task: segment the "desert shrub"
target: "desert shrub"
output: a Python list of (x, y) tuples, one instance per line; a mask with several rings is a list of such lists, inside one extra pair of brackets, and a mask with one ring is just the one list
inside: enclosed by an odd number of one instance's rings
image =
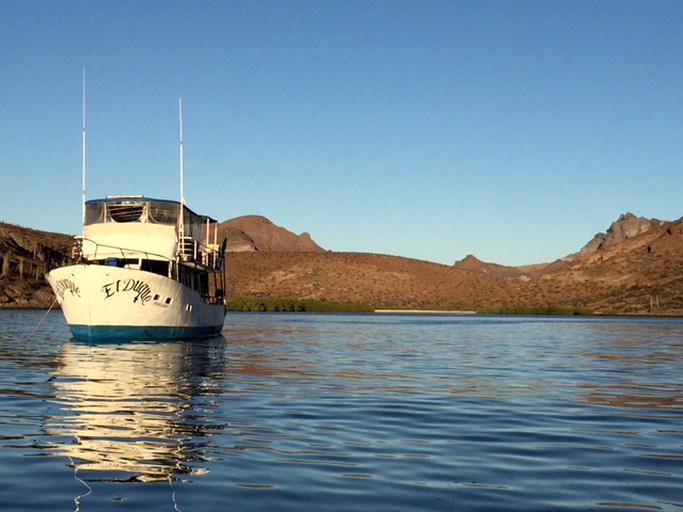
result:
[(521, 305), (510, 306), (483, 308), (476, 312), (480, 314), (499, 314), (522, 315), (592, 315), (592, 311), (587, 308), (580, 306), (573, 306), (551, 305), (543, 306)]
[(367, 304), (348, 302), (334, 302), (325, 300), (307, 299), (274, 299), (247, 297), (239, 297), (237, 298), (229, 299), (226, 304), (229, 311), (284, 312), (370, 312), (374, 311), (374, 307)]

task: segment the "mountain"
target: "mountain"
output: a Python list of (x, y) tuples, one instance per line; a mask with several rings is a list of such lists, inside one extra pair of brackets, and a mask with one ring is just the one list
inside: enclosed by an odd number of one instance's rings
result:
[(366, 302), (379, 307), (470, 309), (489, 307), (512, 307), (522, 305), (541, 307), (560, 305), (586, 308), (595, 312), (613, 312), (631, 314), (683, 315), (683, 219), (671, 222), (643, 219), (626, 213), (618, 218), (602, 236), (596, 236), (602, 241), (592, 251), (587, 249), (548, 264), (509, 267), (481, 261), (471, 255), (451, 266), (403, 258), (379, 255), (346, 253), (304, 254), (285, 254), (265, 253), (252, 256), (233, 254), (228, 257), (228, 265), (237, 271), (227, 274), (232, 296), (257, 296), (267, 298), (325, 298), (329, 300)]
[(229, 252), (324, 252), (324, 250), (313, 241), (308, 233), (297, 235), (285, 229), (274, 224), (265, 217), (256, 215), (248, 215), (229, 220), (219, 224), (218, 231), (227, 233), (228, 241), (227, 248)]
[[(600, 233), (580, 251), (549, 264), (512, 267), (483, 262), (471, 255), (451, 266), (393, 256), (325, 251), (306, 234), (296, 235), (260, 216), (239, 217), (221, 224), (221, 230), (228, 232), (230, 250), (226, 256), (226, 274), (229, 296), (288, 299), (323, 299), (342, 302), (363, 302), (379, 308), (413, 308), (469, 310), (487, 307), (542, 306), (560, 305), (584, 307), (596, 313), (607, 312), (636, 314), (683, 315), (683, 219), (671, 222), (638, 218), (631, 214), (624, 214), (604, 233)], [(71, 247), (71, 237), (8, 225), (0, 223), (0, 259), (3, 263), (0, 278), (0, 307), (48, 307), (54, 300), (43, 278), (46, 269), (61, 262)]]

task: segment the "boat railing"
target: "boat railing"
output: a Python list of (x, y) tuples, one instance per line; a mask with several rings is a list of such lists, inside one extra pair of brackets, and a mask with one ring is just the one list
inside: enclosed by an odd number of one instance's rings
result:
[(179, 241), (179, 254), (181, 258), (185, 261), (196, 261), (198, 253), (198, 245), (196, 241), (191, 237), (181, 237)]
[[(117, 252), (122, 260), (138, 258), (146, 260), (151, 260), (172, 262), (174, 260), (167, 256), (147, 251), (99, 243), (94, 240), (80, 236), (75, 237), (77, 244), (77, 248), (74, 252), (73, 257), (76, 258), (76, 252), (78, 255), (78, 259), (84, 257), (83, 250), (83, 242), (94, 245), (94, 251), (89, 251), (88, 260), (96, 261), (108, 257), (116, 259), (119, 256), (111, 256), (109, 252)], [(178, 251), (180, 259), (185, 262), (197, 264), (205, 267), (211, 270), (221, 270), (222, 260), (220, 255), (219, 246), (215, 244), (205, 244), (190, 237), (182, 237), (178, 245), (179, 249)], [(98, 257), (98, 252), (107, 252), (107, 257)]]
[(210, 269), (220, 270), (221, 258), (219, 247), (217, 244), (206, 244), (191, 237), (181, 237), (179, 243), (179, 256), (183, 261), (195, 263), (199, 264)]
[[(74, 237), (78, 245), (78, 259), (85, 259), (85, 255), (83, 249), (83, 242), (94, 245), (94, 252), (87, 257), (87, 261), (97, 261), (101, 259), (107, 264), (107, 259), (115, 260), (119, 258), (110, 254), (115, 253), (120, 254), (120, 258), (123, 261), (131, 259), (140, 259), (148, 261), (161, 261), (172, 262), (172, 259), (164, 255), (141, 250), (99, 243), (94, 240), (80, 236)], [(99, 251), (106, 252), (106, 256), (98, 257)]]

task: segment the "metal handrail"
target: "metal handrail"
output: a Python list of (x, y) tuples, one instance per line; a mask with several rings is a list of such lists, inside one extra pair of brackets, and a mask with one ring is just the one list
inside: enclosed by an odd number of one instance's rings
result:
[(217, 264), (220, 258), (219, 251), (212, 248), (208, 245), (191, 237), (181, 237), (179, 243), (179, 256), (185, 261), (196, 262), (210, 269), (216, 270), (220, 270)]
[[(97, 259), (97, 252), (100, 247), (117, 250), (120, 252), (122, 258), (126, 260), (126, 252), (133, 254), (139, 254), (144, 256), (146, 260), (151, 260), (150, 256), (153, 256), (161, 260), (172, 262), (175, 260), (164, 255), (141, 250), (99, 243), (89, 238), (81, 236), (76, 236), (75, 239), (81, 241), (85, 240), (95, 245), (95, 251), (93, 259)], [(81, 256), (83, 255), (82, 246), (78, 248)]]

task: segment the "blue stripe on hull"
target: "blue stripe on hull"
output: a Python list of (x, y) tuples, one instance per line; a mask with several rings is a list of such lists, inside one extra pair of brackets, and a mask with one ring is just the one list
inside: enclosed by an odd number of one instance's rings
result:
[(182, 339), (213, 336), (220, 334), (223, 324), (212, 326), (198, 326), (194, 327), (180, 326), (105, 326), (69, 325), (74, 339), (88, 341), (136, 341)]

